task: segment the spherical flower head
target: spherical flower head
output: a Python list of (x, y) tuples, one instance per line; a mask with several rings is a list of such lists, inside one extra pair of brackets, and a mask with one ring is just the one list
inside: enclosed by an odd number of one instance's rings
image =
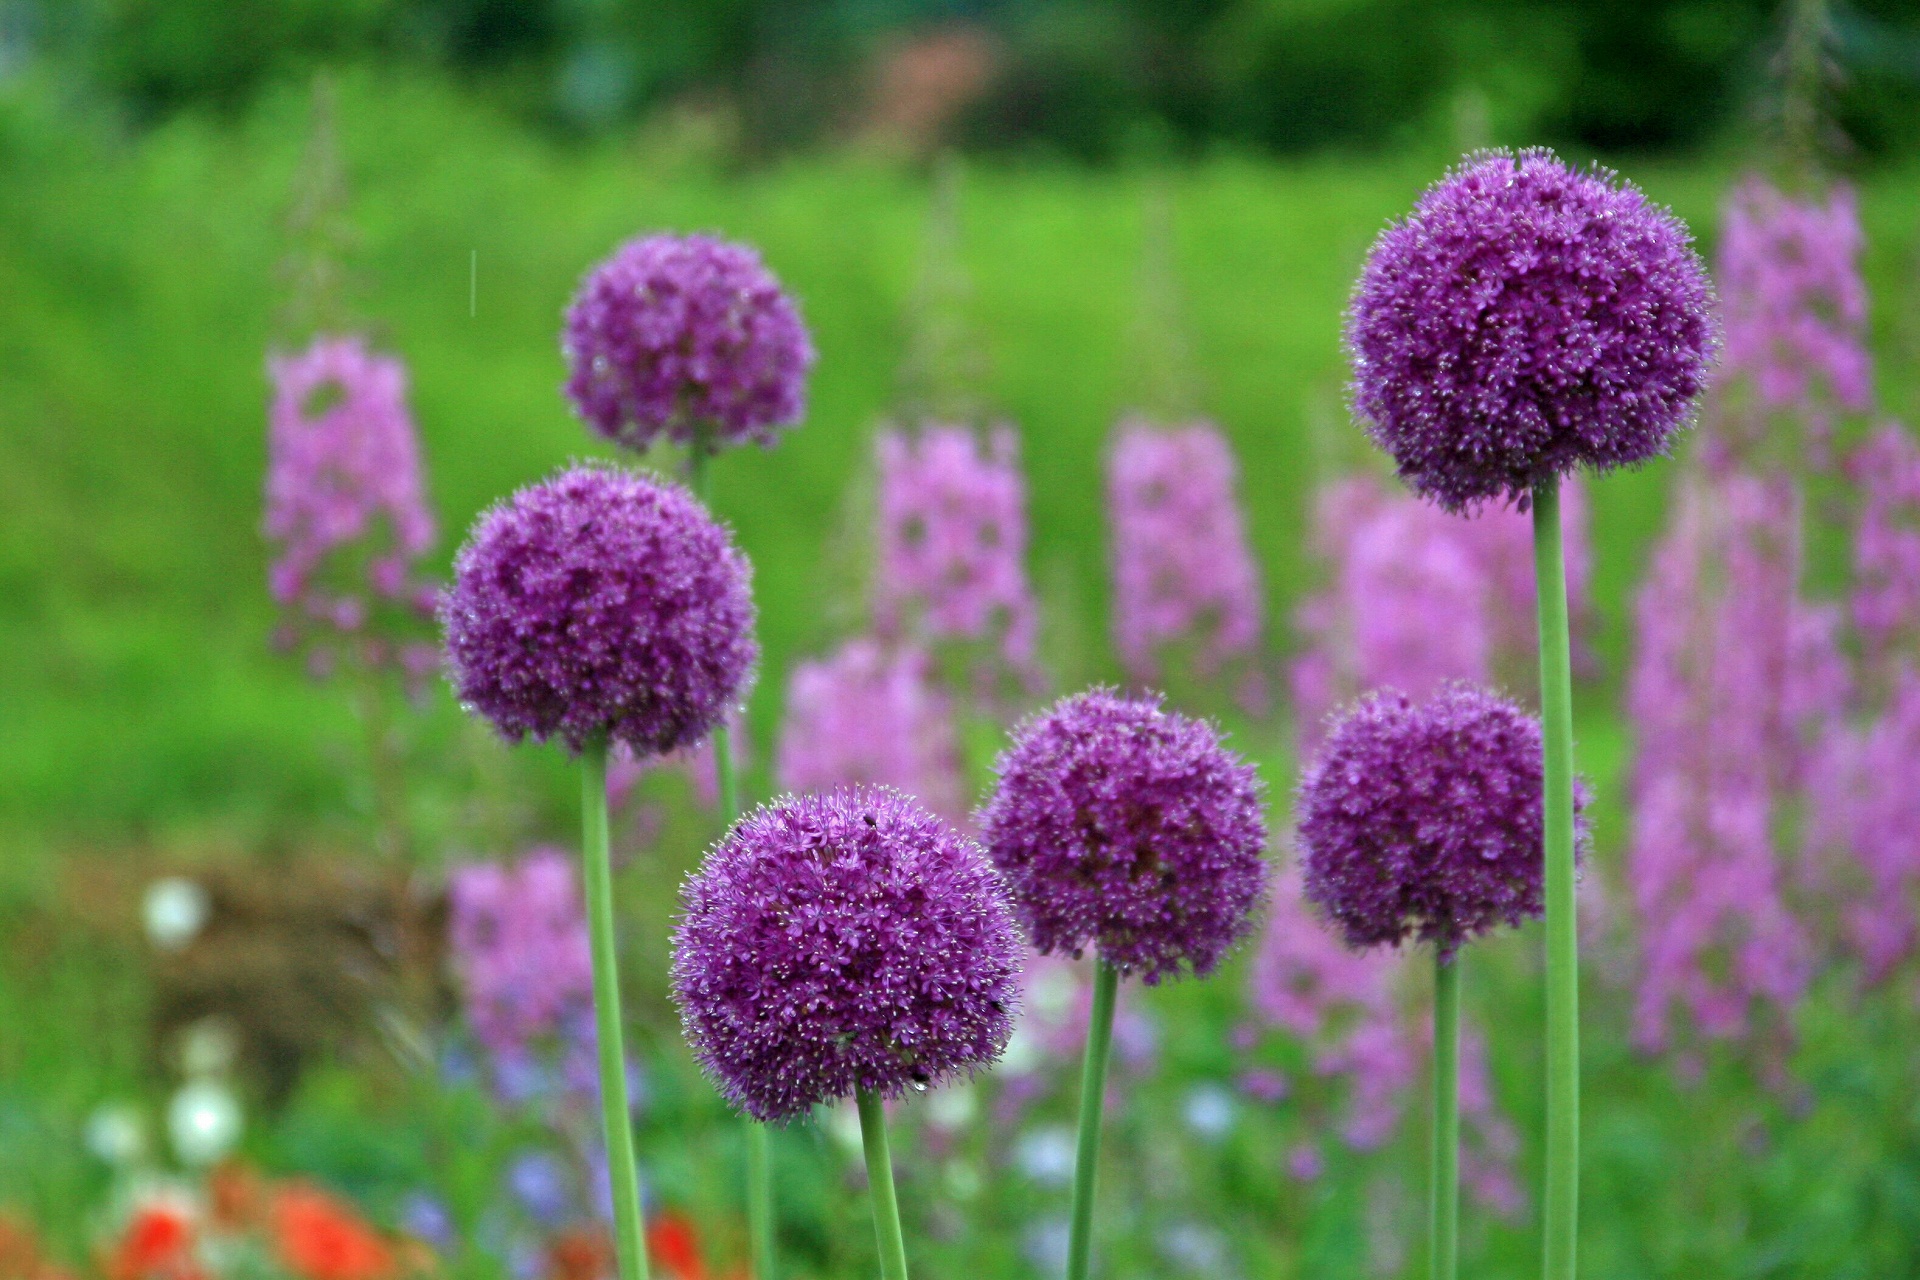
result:
[(1042, 953), (1079, 953), (1093, 945), (1102, 959), (1150, 984), (1187, 970), (1204, 977), (1250, 929), (1250, 914), (1264, 888), (1266, 831), (1261, 788), (1252, 766), (1226, 749), (1212, 725), (1164, 711), (1157, 696), (1135, 699), (1099, 688), (1064, 699), (1022, 727), (995, 767), (1001, 781), (978, 817), (989, 854), (1009, 880), (1033, 946)]
[(1395, 457), (1400, 476), (1417, 491), (1456, 512), (1496, 499), (1524, 499), (1537, 483), (1577, 468), (1604, 471), (1666, 454), (1705, 385), (1715, 339), (1709, 280), (1683, 223), (1607, 172), (1570, 169), (1548, 150), (1477, 154), (1426, 192), (1409, 218), (1386, 229), (1373, 247), (1351, 303), (1345, 335), (1353, 362), (1352, 398), (1375, 443)]
[(779, 429), (796, 423), (805, 413), (805, 379), (816, 355), (796, 306), (752, 248), (704, 236), (655, 235), (629, 241), (587, 275), (567, 312), (562, 347), (571, 372), (565, 388), (581, 418), (596, 432), (626, 447), (645, 451), (662, 433), (681, 443), (691, 443), (700, 429), (713, 431), (713, 445), (773, 444)]
[(979, 847), (899, 791), (856, 786), (780, 799), (745, 816), (712, 851), (683, 890), (684, 915), (675, 936), (671, 983), (687, 1037), (701, 1066), (728, 1100), (762, 1121), (782, 1121), (861, 1089), (892, 1097), (989, 1064), (1000, 1056), (1012, 1031), (1024, 950), (1005, 885)]
[[(1543, 755), (1540, 723), (1512, 703), (1467, 684), (1449, 684), (1418, 706), (1395, 689), (1364, 696), (1334, 723), (1299, 785), (1297, 812), (1307, 894), (1355, 948), (1400, 944), (1409, 938), (1432, 943), (1447, 957), (1462, 943), (1501, 924), (1516, 925), (1543, 912)], [(1576, 816), (1586, 807), (1584, 788), (1575, 787)], [(1579, 842), (1585, 843), (1585, 824), (1577, 816)]]
[(749, 564), (723, 529), (686, 490), (653, 478), (597, 467), (574, 467), (526, 489), (482, 515), (455, 561), (455, 580), (441, 607), (449, 669), (458, 697), (510, 740), (560, 738), (576, 751), (602, 734), (644, 756), (695, 745), (717, 726), (749, 685), (757, 657)]

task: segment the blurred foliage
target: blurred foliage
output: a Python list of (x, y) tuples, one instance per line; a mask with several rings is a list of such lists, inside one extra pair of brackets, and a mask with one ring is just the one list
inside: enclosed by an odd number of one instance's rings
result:
[[(430, 64), (470, 77), (522, 115), (570, 131), (596, 131), (676, 103), (716, 108), (735, 120), (748, 153), (766, 154), (857, 132), (881, 104), (874, 88), (903, 47), (945, 29), (975, 32), (991, 52), (990, 73), (965, 89), (949, 135), (978, 147), (1036, 147), (1094, 160), (1170, 146), (1193, 149), (1220, 142), (1288, 154), (1328, 147), (1377, 147), (1429, 132), (1505, 144), (1540, 142), (1607, 151), (1691, 148), (1748, 126), (1767, 113), (1768, 71), (1784, 42), (1792, 0), (1452, 0), (903, 0), (68, 0), (6, 0), (0, 28), (65, 57), (141, 118), (197, 105), (236, 109), (276, 79), (345, 60)], [(1895, 155), (1920, 143), (1920, 0), (1848, 0), (1831, 6), (1828, 54), (1836, 71), (1833, 110), (1863, 157)]]

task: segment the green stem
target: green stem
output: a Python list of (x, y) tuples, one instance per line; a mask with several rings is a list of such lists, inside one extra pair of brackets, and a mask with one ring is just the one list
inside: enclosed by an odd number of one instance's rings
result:
[(882, 1275), (883, 1280), (907, 1280), (906, 1260), (883, 1105), (877, 1094), (860, 1087), (856, 1095)]
[(1433, 1020), (1433, 1121), (1431, 1157), (1430, 1252), (1432, 1280), (1454, 1280), (1457, 1273), (1459, 1120), (1458, 1107), (1459, 997), (1458, 954), (1450, 960), (1441, 958), (1436, 950)]
[(615, 939), (606, 790), (607, 743), (603, 737), (592, 740), (582, 750), (583, 865), (590, 940), (601, 1098), (616, 1231), (616, 1248), (620, 1280), (647, 1280), (648, 1273), (628, 1098)]
[[(765, 1126), (749, 1117), (744, 1118), (747, 1161), (747, 1204), (753, 1280), (774, 1280), (776, 1262), (770, 1145)], [(739, 818), (738, 786), (729, 725), (723, 720), (711, 736), (723, 822), (729, 830)], [(690, 454), (690, 487), (702, 504), (711, 508), (712, 484), (710, 462), (713, 451), (713, 431), (710, 423), (697, 424)]]
[(1572, 793), (1572, 717), (1569, 634), (1558, 483), (1553, 478), (1535, 485), (1532, 496), (1544, 742), (1547, 1075), (1544, 1274), (1547, 1280), (1573, 1280), (1576, 1270), (1579, 1116), (1578, 977)]
[(1105, 1088), (1119, 976), (1119, 971), (1103, 958), (1097, 963), (1091, 1015), (1082, 1073), (1077, 1152), (1073, 1182), (1067, 1280), (1086, 1280), (1090, 1261), (1092, 1220)]

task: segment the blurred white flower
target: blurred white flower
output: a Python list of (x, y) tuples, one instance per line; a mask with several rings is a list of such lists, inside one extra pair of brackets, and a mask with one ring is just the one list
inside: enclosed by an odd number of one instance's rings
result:
[(946, 1131), (959, 1130), (971, 1122), (978, 1111), (977, 1096), (971, 1084), (962, 1082), (953, 1084), (932, 1093), (928, 1100), (928, 1120), (933, 1126)]
[(88, 1118), (84, 1131), (84, 1142), (89, 1152), (104, 1163), (116, 1167), (132, 1165), (145, 1158), (147, 1146), (144, 1122), (139, 1110), (127, 1103), (107, 1103), (96, 1108)]
[(190, 1081), (174, 1095), (167, 1109), (167, 1127), (174, 1151), (183, 1164), (195, 1167), (210, 1166), (230, 1152), (240, 1137), (243, 1121), (240, 1104), (226, 1084), (213, 1078)]
[(1226, 1240), (1219, 1232), (1197, 1223), (1184, 1222), (1171, 1225), (1159, 1233), (1158, 1242), (1161, 1253), (1174, 1268), (1182, 1273), (1207, 1276), (1218, 1280), (1232, 1271)]
[(1048, 1126), (1031, 1131), (1020, 1138), (1015, 1150), (1015, 1162), (1026, 1177), (1044, 1185), (1064, 1186), (1072, 1179), (1075, 1160), (1075, 1142), (1073, 1133), (1064, 1126)]
[(1037, 1272), (1048, 1280), (1065, 1275), (1067, 1266), (1071, 1229), (1068, 1220), (1063, 1216), (1054, 1216), (1032, 1223), (1022, 1235), (1022, 1253)]
[(211, 910), (211, 903), (207, 891), (195, 881), (182, 877), (171, 876), (158, 879), (150, 884), (144, 897), (143, 910), (145, 929), (152, 944), (161, 951), (176, 951), (189, 944), (205, 925)]
[(1187, 1095), (1184, 1106), (1184, 1117), (1187, 1124), (1199, 1137), (1210, 1142), (1219, 1141), (1230, 1132), (1234, 1124), (1236, 1107), (1231, 1092), (1218, 1084), (1204, 1083), (1193, 1088)]
[(998, 1064), (998, 1069), (1011, 1076), (1020, 1076), (1028, 1074), (1038, 1066), (1040, 1059), (1039, 1047), (1034, 1038), (1023, 1025), (1017, 1025), (1012, 1033)]

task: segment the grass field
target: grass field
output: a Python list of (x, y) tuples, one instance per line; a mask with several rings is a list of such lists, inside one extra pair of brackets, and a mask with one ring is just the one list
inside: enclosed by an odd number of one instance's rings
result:
[[(70, 852), (166, 858), (352, 845), (365, 831), (355, 724), (346, 700), (271, 651), (260, 511), (266, 382), (285, 215), (306, 132), (306, 94), (282, 92), (239, 121), (180, 120), (130, 141), (104, 122), (55, 113), (50, 89), (0, 89), (0, 888), (31, 901)], [(808, 422), (774, 453), (745, 452), (721, 463), (718, 504), (754, 561), (766, 663), (752, 713), (760, 791), (786, 670), (845, 628), (847, 609), (831, 607), (873, 428), (895, 400), (930, 199), (925, 173), (855, 155), (827, 156), (736, 174), (665, 132), (575, 149), (534, 138), (446, 87), (361, 74), (341, 82), (341, 136), (357, 233), (355, 306), (382, 343), (408, 360), (444, 563), (477, 510), (569, 458), (597, 452), (559, 395), (558, 315), (584, 269), (635, 231), (713, 229), (755, 242), (799, 297), (821, 353)], [(1267, 575), (1274, 659), (1286, 653), (1288, 611), (1314, 573), (1304, 543), (1315, 484), (1365, 459), (1343, 406), (1339, 314), (1367, 243), (1451, 158), (1439, 153), (1278, 165), (1227, 154), (1176, 168), (1087, 171), (1044, 164), (973, 166), (964, 179), (960, 244), (973, 287), (966, 315), (984, 350), (984, 399), (1021, 427), (1050, 663), (1062, 688), (1117, 673), (1106, 644), (1100, 453), (1112, 421), (1139, 393), (1134, 327), (1146, 193), (1164, 185), (1174, 209), (1174, 259), (1204, 404), (1236, 442), (1253, 536)], [(1619, 1002), (1596, 1008), (1590, 1033), (1590, 1275), (1885, 1275), (1920, 1196), (1911, 1114), (1867, 1109), (1900, 1097), (1901, 1026), (1813, 1003), (1803, 1041), (1821, 1101), (1767, 1151), (1742, 1146), (1751, 1125), (1792, 1109), (1734, 1070), (1688, 1088), (1628, 1053)], [(134, 1017), (139, 994), (86, 939), (16, 940), (0, 967), (0, 1013), (21, 1040), (0, 1054), (0, 1095), (43, 1087), (74, 1115), (105, 1086), (139, 1079), (136, 1043), (117, 1032), (85, 1056), (60, 1039), (74, 1020)], [(1623, 824), (1607, 793), (1629, 746), (1612, 708), (1627, 654), (1629, 605), (1672, 469), (1660, 466), (1592, 486), (1601, 676), (1580, 692), (1582, 768), (1601, 785), (1600, 857), (1616, 851)], [(1873, 175), (1862, 189), (1884, 402), (1910, 414), (1920, 406), (1920, 321), (1914, 317), (1920, 168)], [(473, 829), (461, 810), (484, 750), (442, 691), (418, 717), (416, 817), (427, 848), (451, 855)], [(1710, 240), (1736, 159), (1626, 167)], [(523, 827), (565, 837), (574, 786), (555, 751), (520, 751), (506, 777), (534, 806)], [(1354, 1204), (1333, 1204), (1301, 1242), (1259, 1245), (1285, 1275), (1325, 1254), (1328, 1275), (1351, 1273), (1344, 1244), (1364, 1231)], [(1505, 950), (1474, 999), (1496, 1017), (1537, 1020), (1537, 988), (1519, 945)], [(1159, 995), (1167, 1019), (1216, 1045), (1233, 1016), (1226, 985)], [(1537, 1131), (1532, 1048), (1495, 1064), (1523, 1132)], [(1526, 1274), (1534, 1246), (1527, 1230), (1498, 1228), (1475, 1248), (1493, 1275)], [(1284, 796), (1286, 755), (1277, 729), (1249, 743)], [(327, 1146), (299, 1117), (280, 1136), (282, 1154)], [(345, 1116), (365, 1101), (338, 1079), (317, 1113)], [(1208, 1068), (1206, 1050), (1173, 1046), (1180, 1071)]]

